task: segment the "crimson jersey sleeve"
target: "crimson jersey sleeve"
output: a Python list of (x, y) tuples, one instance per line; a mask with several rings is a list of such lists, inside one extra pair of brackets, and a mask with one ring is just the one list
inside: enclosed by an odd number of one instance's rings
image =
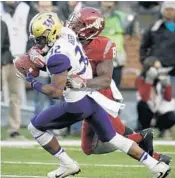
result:
[(114, 43), (110, 40), (106, 43), (106, 47), (105, 47), (103, 59), (106, 60), (110, 60), (114, 58), (117, 58), (117, 48), (115, 43)]
[(109, 39), (105, 37), (100, 36), (98, 37), (92, 41), (89, 45), (84, 48), (87, 56), (88, 56), (89, 60), (94, 62), (98, 62), (97, 63), (104, 60), (111, 60), (116, 57), (117, 57), (117, 49), (115, 43), (114, 43)]

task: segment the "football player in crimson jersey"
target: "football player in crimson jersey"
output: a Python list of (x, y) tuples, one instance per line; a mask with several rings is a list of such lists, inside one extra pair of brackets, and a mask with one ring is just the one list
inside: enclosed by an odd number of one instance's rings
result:
[[(84, 80), (78, 76), (74, 76), (69, 79), (69, 85), (74, 88), (80, 88), (85, 87), (98, 89), (100, 92), (108, 98), (119, 102), (123, 100), (122, 96), (116, 87), (111, 87), (112, 71), (113, 71), (112, 58), (116, 59), (117, 55), (117, 51), (116, 46), (112, 41), (105, 37), (98, 36), (104, 27), (104, 21), (103, 17), (99, 11), (93, 8), (84, 8), (79, 12), (73, 13), (67, 22), (67, 26), (72, 29), (76, 32), (82, 44), (91, 63), (93, 70), (94, 78), (89, 80)], [(167, 163), (171, 162), (170, 161), (170, 157), (156, 153), (153, 154), (153, 147), (152, 142), (153, 136), (152, 129), (145, 130), (140, 133), (136, 133), (131, 129), (125, 126), (121, 121), (119, 117), (113, 118), (110, 114), (109, 116), (113, 126), (118, 133), (125, 136), (130, 139), (131, 139), (140, 144), (144, 150), (150, 153), (155, 158), (160, 160), (160, 159)], [(115, 149), (108, 146), (98, 140), (94, 132), (90, 126), (84, 120), (83, 124), (82, 135), (82, 147), (83, 151), (87, 154), (100, 154), (115, 151)], [(30, 58), (37, 66), (41, 68), (45, 65), (42, 58), (42, 53), (45, 49), (42, 51), (38, 51), (38, 48), (33, 47), (29, 52)]]
[[(80, 41), (83, 45), (85, 52), (89, 59), (93, 70), (93, 74), (94, 78), (85, 81), (77, 76), (71, 79), (69, 84), (74, 88), (80, 88), (85, 86), (89, 88), (93, 88), (97, 89), (104, 95), (108, 98), (120, 102), (123, 100), (121, 93), (117, 90), (116, 86), (112, 85), (111, 84), (113, 68), (113, 64), (112, 61), (115, 60), (117, 61), (117, 49), (116, 44), (109, 39), (103, 36), (99, 36), (105, 25), (104, 19), (101, 13), (96, 9), (90, 7), (82, 8), (79, 12), (75, 12), (70, 15), (69, 19), (66, 23), (67, 26), (75, 31), (78, 36)], [(171, 159), (169, 156), (159, 154), (153, 151), (153, 129), (148, 129), (144, 130), (139, 133), (136, 133), (131, 129), (124, 125), (118, 116), (115, 118), (110, 115), (109, 116), (113, 126), (118, 133), (125, 136), (130, 139), (134, 140), (136, 142), (152, 156), (158, 160), (164, 160), (168, 165)], [(82, 140), (82, 148), (85, 154), (100, 154), (115, 151), (115, 149), (109, 147), (99, 141), (94, 132), (90, 126), (86, 121), (83, 121), (83, 126), (81, 138)]]

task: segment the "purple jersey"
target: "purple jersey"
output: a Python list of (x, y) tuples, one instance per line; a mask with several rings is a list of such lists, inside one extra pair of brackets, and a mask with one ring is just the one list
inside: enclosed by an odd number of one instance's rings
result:
[[(65, 71), (68, 70), (68, 75), (79, 75), (81, 78), (88, 79), (92, 78), (92, 71), (91, 66), (84, 52), (81, 44), (78, 40), (77, 36), (76, 35), (73, 31), (68, 28), (64, 27), (62, 33), (60, 37), (55, 43), (53, 47), (51, 48), (46, 57), (46, 63), (48, 71), (51, 75), (53, 74), (57, 74)], [(87, 95), (88, 89), (78, 89), (80, 90), (67, 88), (63, 93), (64, 97), (67, 102), (75, 102), (80, 100), (85, 96)]]

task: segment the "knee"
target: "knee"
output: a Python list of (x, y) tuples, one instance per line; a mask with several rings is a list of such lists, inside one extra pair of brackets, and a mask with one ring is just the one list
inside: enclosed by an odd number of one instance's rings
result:
[(31, 133), (34, 138), (37, 137), (43, 133), (43, 132), (37, 129), (31, 121), (29, 125), (28, 124), (28, 129), (30, 133)]
[(134, 142), (135, 144), (135, 142), (122, 136), (118, 134), (116, 134), (108, 143), (114, 148), (119, 149), (124, 152), (127, 153), (128, 153), (128, 152), (131, 147)]
[(104, 143), (105, 142), (109, 142), (116, 134), (115, 130), (111, 130), (111, 131), (104, 135), (100, 135), (98, 136), (100, 141)]
[(42, 136), (45, 132), (42, 131), (36, 128), (32, 122), (30, 122), (29, 126), (28, 124), (28, 129), (31, 134), (33, 137), (34, 138), (36, 139)]
[(42, 146), (46, 145), (52, 140), (53, 136), (53, 135), (51, 132), (47, 131), (43, 132), (44, 131), (38, 130), (31, 122), (28, 126), (28, 129), (37, 142)]
[(41, 118), (40, 120), (39, 114), (36, 114), (31, 120), (30, 124), (28, 125), (28, 130), (31, 131), (29, 129), (33, 127), (32, 126), (36, 128), (38, 130), (40, 130), (43, 126), (44, 125), (41, 121), (43, 120)]

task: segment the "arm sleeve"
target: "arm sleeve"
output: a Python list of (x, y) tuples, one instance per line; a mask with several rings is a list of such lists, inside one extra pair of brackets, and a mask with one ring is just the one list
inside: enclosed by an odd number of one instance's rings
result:
[(117, 52), (118, 54), (116, 44), (110, 41), (107, 43), (104, 53), (104, 56), (105, 60), (112, 60), (113, 58), (117, 58), (117, 54), (118, 56)]
[(151, 45), (151, 36), (150, 29), (148, 29), (144, 34), (141, 42), (140, 49), (140, 61), (142, 64), (145, 59), (149, 54), (148, 53), (150, 49)]
[(54, 54), (56, 55), (52, 55), (48, 60), (47, 65), (48, 69), (51, 74), (58, 74), (63, 72), (67, 70), (70, 70), (71, 68), (70, 60), (69, 59), (66, 55), (62, 54)]
[(136, 84), (136, 89), (137, 89), (140, 95), (142, 100), (146, 102), (149, 100), (151, 92), (152, 86), (153, 85), (145, 83), (144, 79), (140, 77), (137, 77), (136, 82), (135, 86)]

